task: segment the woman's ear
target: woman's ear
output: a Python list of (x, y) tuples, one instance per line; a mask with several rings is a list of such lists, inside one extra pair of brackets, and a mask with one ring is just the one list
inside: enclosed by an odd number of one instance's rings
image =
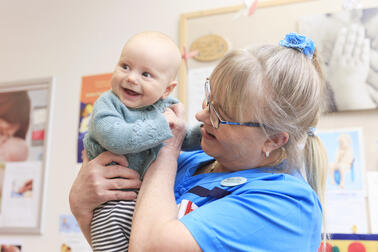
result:
[(172, 82), (167, 86), (165, 91), (162, 96), (162, 99), (165, 99), (173, 90), (177, 85), (177, 81), (174, 81)]
[(279, 132), (273, 135), (268, 139), (266, 141), (264, 144), (263, 150), (265, 153), (268, 152), (270, 153), (275, 150), (278, 149), (283, 146), (288, 142), (289, 138), (289, 136), (287, 132)]

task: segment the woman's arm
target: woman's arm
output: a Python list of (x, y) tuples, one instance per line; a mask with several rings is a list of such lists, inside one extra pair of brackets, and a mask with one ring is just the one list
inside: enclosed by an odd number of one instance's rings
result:
[[(136, 198), (136, 193), (132, 191), (121, 191), (116, 189), (140, 188), (139, 174), (133, 170), (127, 167), (127, 162), (124, 156), (112, 154), (111, 152), (105, 152), (89, 162), (85, 149), (83, 152), (83, 164), (70, 190), (69, 199), (71, 210), (89, 244), (91, 244), (90, 239), (90, 224), (93, 214), (94, 209), (101, 204), (110, 200), (130, 200)], [(112, 161), (116, 162), (120, 165), (104, 166)]]
[(181, 104), (170, 107), (174, 110), (168, 110), (166, 115), (170, 125), (174, 137), (166, 141), (157, 158), (150, 166), (145, 175), (141, 189), (139, 193), (133, 219), (129, 251), (202, 251), (190, 233), (182, 223), (177, 219), (178, 209), (175, 199), (173, 190), (177, 167), (177, 159), (180, 152), (181, 145), (186, 133), (184, 119), (183, 105)]

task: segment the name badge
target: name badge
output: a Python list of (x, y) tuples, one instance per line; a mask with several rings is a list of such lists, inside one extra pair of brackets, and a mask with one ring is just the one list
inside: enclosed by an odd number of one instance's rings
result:
[(247, 182), (247, 179), (244, 177), (229, 177), (231, 178), (227, 178), (221, 181), (221, 185), (227, 187), (231, 187), (243, 184)]

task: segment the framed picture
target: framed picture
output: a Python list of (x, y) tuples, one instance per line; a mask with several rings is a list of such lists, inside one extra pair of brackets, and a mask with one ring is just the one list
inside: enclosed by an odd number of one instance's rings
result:
[(322, 14), (306, 16), (300, 19), (298, 24), (299, 32), (304, 34), (312, 38), (323, 61), (325, 66), (324, 71), (328, 86), (330, 102), (328, 111), (333, 112), (353, 110), (365, 110), (378, 108), (378, 22), (378, 7), (373, 8), (355, 9)]
[(366, 186), (364, 180), (365, 169), (364, 160), (364, 153), (362, 139), (362, 129), (358, 128), (353, 128), (349, 129), (340, 129), (319, 131), (317, 134), (322, 141), (327, 151), (329, 164), (329, 173), (327, 183), (327, 191), (345, 192), (346, 191), (362, 191), (366, 189)]
[(326, 197), (324, 209), (326, 210), (327, 231), (331, 233), (369, 233), (369, 219), (368, 210), (366, 202), (366, 189), (367, 189), (365, 177), (365, 167), (363, 141), (361, 128), (342, 128), (338, 129), (320, 131), (316, 133), (321, 140), (325, 147), (328, 155), (328, 176), (326, 186)]
[(42, 214), (47, 171), (48, 171), (50, 143), (52, 102), (52, 98), (54, 83), (53, 78), (38, 79), (0, 83), (0, 233), (41, 233), (42, 225)]

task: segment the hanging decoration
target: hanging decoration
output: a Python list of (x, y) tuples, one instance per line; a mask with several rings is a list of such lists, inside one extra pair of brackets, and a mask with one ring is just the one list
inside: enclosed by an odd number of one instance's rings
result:
[(187, 68), (188, 66), (188, 59), (190, 59), (194, 57), (199, 54), (199, 51), (197, 50), (189, 51), (189, 53), (184, 45), (183, 48), (182, 59), (183, 59), (186, 66)]
[(233, 19), (237, 19), (242, 16), (251, 16), (255, 11), (257, 7), (258, 1), (259, 0), (243, 0), (243, 3), (244, 7), (235, 15)]
[(194, 52), (197, 51), (198, 53), (192, 57), (196, 60), (206, 62), (213, 61), (223, 57), (228, 50), (228, 43), (222, 36), (214, 34), (211, 34), (200, 37), (193, 41), (190, 47), (190, 52)]

